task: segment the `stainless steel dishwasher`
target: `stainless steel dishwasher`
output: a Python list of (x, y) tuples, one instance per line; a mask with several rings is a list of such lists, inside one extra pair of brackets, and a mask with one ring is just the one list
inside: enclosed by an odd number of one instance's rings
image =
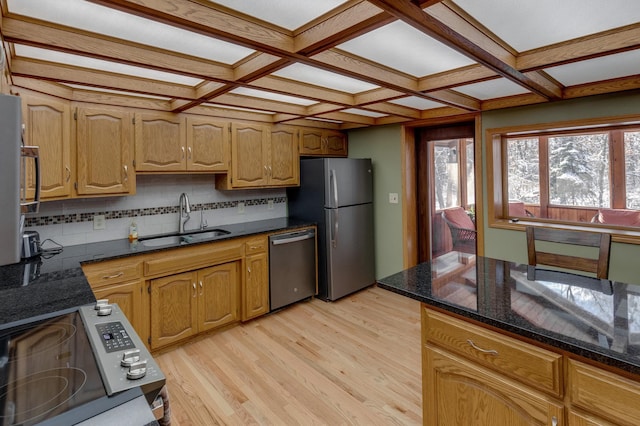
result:
[(281, 308), (290, 304), (310, 297), (316, 294), (317, 288), (316, 245), (316, 236), (315, 229), (306, 229), (304, 230), (269, 236), (269, 264), (270, 286), (270, 307), (271, 311)]

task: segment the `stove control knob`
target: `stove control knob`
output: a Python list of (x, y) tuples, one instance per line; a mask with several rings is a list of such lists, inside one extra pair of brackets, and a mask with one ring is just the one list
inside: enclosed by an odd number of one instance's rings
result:
[(108, 299), (98, 299), (94, 307), (95, 310), (99, 310), (103, 307), (108, 305), (109, 304)]
[(127, 373), (127, 379), (134, 380), (142, 378), (146, 375), (147, 369), (147, 360), (144, 360), (132, 363), (129, 367), (129, 371)]
[(123, 356), (121, 362), (121, 366), (128, 368), (134, 363), (137, 363), (140, 359), (140, 350), (138, 349), (131, 349), (133, 350), (128, 350), (123, 353)]
[(107, 316), (111, 314), (112, 312), (112, 306), (107, 304), (108, 305), (102, 305), (98, 310), (97, 315), (100, 316)]

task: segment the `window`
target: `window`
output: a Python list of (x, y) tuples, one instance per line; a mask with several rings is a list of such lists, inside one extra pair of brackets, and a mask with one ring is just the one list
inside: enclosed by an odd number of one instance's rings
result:
[[(494, 179), (490, 179), (489, 197), (490, 217), (494, 220), (525, 216), (535, 221), (548, 220), (573, 223), (577, 222), (605, 224), (616, 226), (640, 226), (640, 128), (639, 124), (620, 126), (598, 124), (592, 128), (566, 129), (528, 131), (524, 130), (488, 133), (493, 142), (489, 146), (488, 157), (494, 161), (490, 166)], [(624, 215), (624, 219), (614, 222), (614, 215)], [(511, 207), (517, 203), (525, 207), (518, 210)], [(495, 167), (501, 165), (500, 170)], [(495, 187), (502, 180), (502, 184)]]

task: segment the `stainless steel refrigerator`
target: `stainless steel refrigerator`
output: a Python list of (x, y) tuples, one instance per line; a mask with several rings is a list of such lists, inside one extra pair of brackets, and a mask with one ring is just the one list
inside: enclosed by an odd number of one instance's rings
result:
[(315, 221), (318, 227), (318, 297), (325, 300), (335, 300), (373, 284), (375, 280), (373, 207), (373, 173), (371, 159), (331, 158), (311, 158), (301, 160), (300, 179), (300, 187), (289, 188), (287, 192), (289, 217)]

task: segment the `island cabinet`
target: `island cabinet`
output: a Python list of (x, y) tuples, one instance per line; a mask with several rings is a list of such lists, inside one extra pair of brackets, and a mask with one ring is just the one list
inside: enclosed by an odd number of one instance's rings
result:
[(245, 321), (251, 319), (269, 312), (270, 307), (269, 302), (269, 280), (268, 257), (267, 251), (268, 243), (268, 236), (259, 236), (248, 239), (245, 245), (246, 257), (246, 265), (243, 292), (242, 320)]
[(572, 354), (556, 352), (475, 324), (422, 304), (423, 398), (424, 424), (429, 425), (551, 425), (555, 426), (640, 425), (640, 381), (633, 375), (623, 376), (594, 364), (593, 361), (584, 362)]
[(76, 186), (77, 194), (81, 196), (98, 195), (130, 195), (135, 194), (135, 174), (133, 168), (133, 126), (131, 113), (125, 109), (100, 107), (93, 108), (87, 107), (77, 107), (74, 115), (76, 122), (77, 179)]
[(342, 132), (334, 130), (305, 128), (301, 129), (300, 148), (300, 156), (342, 157), (346, 157), (348, 153), (347, 135)]
[(254, 124), (232, 123), (231, 128), (231, 162), (230, 171), (227, 175), (217, 176), (216, 185), (219, 189), (231, 189), (294, 186), (299, 184), (299, 159), (298, 134), (295, 130), (284, 127), (277, 127), (273, 129), (269, 126)]
[[(41, 200), (70, 197), (72, 193), (71, 130), (71, 109), (69, 103), (52, 98), (27, 94), (21, 94), (22, 116), (24, 127), (23, 137), (25, 145), (38, 146), (40, 151), (41, 185)], [(27, 198), (33, 198), (35, 187), (35, 175), (31, 162), (27, 166)]]

